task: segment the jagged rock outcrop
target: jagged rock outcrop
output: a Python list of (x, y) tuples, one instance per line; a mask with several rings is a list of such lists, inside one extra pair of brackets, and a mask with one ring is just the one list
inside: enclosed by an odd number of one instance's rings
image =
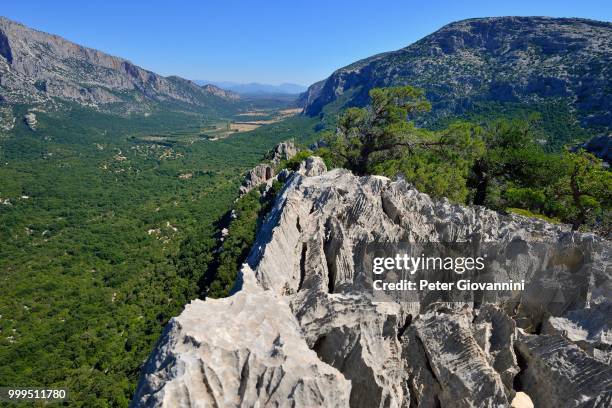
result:
[[(242, 184), (239, 189), (239, 192), (241, 196), (261, 185), (279, 178), (275, 169), (283, 160), (289, 160), (297, 154), (298, 150), (293, 142), (282, 142), (277, 144), (272, 151), (272, 156), (269, 162), (259, 164), (249, 171), (245, 176)], [(320, 165), (316, 166), (320, 169)], [(283, 180), (285, 178), (279, 177)]]
[(468, 112), (482, 102), (538, 104), (547, 101), (565, 101), (576, 113), (578, 119), (584, 127), (612, 129), (612, 103), (606, 90), (610, 88), (612, 75), (612, 22), (572, 18), (522, 17), (494, 17), (469, 19), (452, 23), (400, 50), (378, 54), (339, 69), (326, 79), (312, 85), (299, 99), (308, 115), (318, 115), (326, 105), (349, 106), (368, 104), (368, 90), (376, 87), (410, 85), (424, 88), (432, 105), (432, 113), (421, 118), (429, 121)]
[(499, 375), (506, 390), (512, 390), (514, 377), (518, 373), (517, 360), (514, 351), (514, 334), (517, 326), (510, 316), (501, 309), (491, 304), (486, 304), (478, 309), (478, 314), (474, 322), (474, 335), (482, 350), (485, 351), (489, 363)]
[(297, 172), (307, 177), (320, 175), (327, 171), (327, 168), (324, 162), (320, 157), (316, 156), (311, 156), (302, 162)]
[(252, 282), (249, 290), (243, 291), (230, 298), (204, 301), (197, 300), (188, 305), (183, 313), (169, 323), (155, 351), (155, 357), (150, 359), (145, 368), (139, 389), (134, 399), (134, 406), (198, 407), (253, 406), (305, 406), (312, 407), (326, 405), (339, 407), (347, 406), (350, 384), (337, 370), (320, 361), (301, 336), (300, 329), (288, 306), (280, 297), (265, 293)]
[(276, 145), (273, 151), (273, 156), (271, 160), (274, 164), (277, 164), (284, 160), (288, 160), (294, 157), (298, 152), (298, 150), (294, 143), (290, 141), (286, 141), (280, 143)]
[(269, 164), (262, 163), (258, 165), (252, 169), (247, 173), (241, 186), (239, 190), (241, 196), (248, 193), (248, 192), (271, 179), (275, 176), (275, 170), (273, 166)]
[(612, 303), (605, 302), (600, 304), (596, 304), (589, 308), (570, 311), (564, 316), (552, 316), (544, 323), (542, 331), (545, 334), (558, 334), (566, 338), (579, 346), (592, 357), (608, 364), (612, 364)]
[[(176, 406), (196, 405), (213, 398), (223, 406), (272, 406), (285, 395), (285, 389), (302, 386), (298, 375), (286, 370), (284, 387), (277, 391), (261, 383), (254, 388), (272, 399), (264, 404), (256, 392), (237, 394), (233, 385), (250, 376), (240, 371), (234, 357), (224, 360), (210, 356), (235, 355), (251, 347), (264, 321), (280, 334), (278, 327), (289, 321), (302, 343), (295, 339), (294, 347), (308, 358), (316, 356), (318, 370), (333, 373), (333, 381), (319, 382), (318, 395), (335, 395), (336, 400), (324, 400), (316, 406), (387, 407), (500, 407), (527, 403), (530, 396), (538, 407), (553, 407), (556, 401), (541, 395), (544, 391), (579, 401), (585, 406), (605, 406), (609, 364), (594, 359), (579, 347), (555, 354), (555, 344), (545, 342), (549, 335), (538, 334), (551, 317), (579, 320), (585, 310), (608, 307), (612, 287), (610, 281), (610, 243), (594, 235), (572, 232), (569, 227), (513, 215), (504, 215), (479, 207), (465, 207), (443, 200), (435, 201), (400, 180), (393, 181), (381, 176), (357, 177), (345, 170), (322, 171), (320, 158), (313, 158), (289, 176), (258, 233), (256, 241), (239, 275), (232, 295), (228, 299), (197, 301), (172, 322), (146, 365), (133, 406), (171, 406), (163, 401), (167, 392)], [(391, 293), (372, 294), (372, 271), (367, 268), (369, 242), (403, 242), (494, 242), (489, 261), (492, 269), (516, 280), (528, 279), (528, 289), (493, 298), (473, 298), (455, 303), (430, 290), (423, 290), (406, 299)], [(185, 350), (184, 342), (176, 340), (177, 322), (189, 322), (179, 330), (198, 338), (198, 348), (209, 350), (207, 355)], [(568, 388), (564, 378), (573, 372), (581, 378), (594, 366), (599, 385), (575, 384)], [(190, 388), (197, 386), (182, 382), (189, 377), (197, 378), (197, 384), (215, 382), (221, 386), (208, 390), (199, 385), (197, 398)], [(290, 406), (312, 407), (311, 395), (292, 399)], [(223, 368), (224, 378), (202, 368), (213, 363)], [(590, 339), (597, 338), (602, 323), (592, 322)], [(270, 351), (270, 341), (257, 341), (258, 347)], [(336, 376), (336, 372), (351, 384), (350, 390)], [(574, 343), (556, 334), (563, 342), (565, 349)], [(546, 289), (553, 282), (558, 284), (550, 294)], [(286, 348), (287, 362), (295, 357)], [(571, 242), (574, 253), (562, 244)], [(183, 359), (195, 365), (186, 367)], [(244, 316), (247, 309), (255, 316)], [(280, 335), (292, 338), (285, 330)], [(224, 386), (231, 395), (222, 394)], [(556, 356), (548, 363), (548, 354)]]
[(34, 112), (29, 112), (24, 115), (24, 120), (26, 124), (29, 128), (30, 130), (35, 131), (37, 126), (37, 120), (36, 116)]
[[(439, 306), (420, 315), (415, 319), (409, 330), (414, 330), (414, 336), (420, 343), (426, 354), (425, 358), (429, 362), (430, 372), (437, 384), (436, 396), (442, 406), (465, 407), (490, 407), (507, 406), (509, 402), (508, 393), (500, 375), (489, 362), (488, 350), (479, 345), (475, 334), (480, 332), (474, 329), (472, 323), (473, 317), (472, 312), (468, 307), (458, 310), (452, 310), (444, 306)], [(485, 341), (489, 341), (490, 334), (481, 335)], [(410, 348), (410, 342), (405, 346)], [(409, 366), (411, 361), (407, 359)]]
[(405, 397), (401, 379), (406, 375), (403, 362), (400, 357), (401, 345), (399, 338), (398, 317), (401, 313), (398, 305), (391, 303), (375, 304), (363, 297), (337, 294), (331, 295), (315, 291), (301, 291), (292, 301), (292, 307), (308, 344), (317, 354), (322, 361), (340, 370), (351, 383), (350, 407), (374, 407), (381, 406), (400, 407)]
[(73, 43), (58, 36), (34, 30), (4, 17), (0, 17), (0, 101), (9, 104), (46, 104), (54, 107), (54, 99), (73, 101), (85, 106), (121, 113), (147, 111), (156, 103), (176, 103), (193, 108), (216, 108), (232, 103), (236, 98), (228, 94), (220, 95), (218, 88), (214, 89), (199, 86), (188, 80), (174, 76), (165, 77), (143, 69), (124, 59)]
[(608, 407), (612, 405), (612, 367), (608, 364), (603, 363), (592, 358), (577, 346), (559, 335), (527, 335), (523, 334), (518, 336), (517, 345), (517, 350), (526, 367), (520, 374), (517, 380), (521, 387), (532, 399), (536, 407)]

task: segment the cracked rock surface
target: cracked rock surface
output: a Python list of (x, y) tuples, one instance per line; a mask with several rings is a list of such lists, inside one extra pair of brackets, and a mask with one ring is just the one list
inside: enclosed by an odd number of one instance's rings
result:
[(315, 352), (309, 349), (301, 335), (298, 323), (283, 300), (252, 285), (252, 289), (240, 292), (229, 298), (203, 301), (197, 300), (187, 305), (184, 312), (169, 323), (159, 343), (144, 369), (143, 378), (134, 400), (134, 406), (202, 407), (249, 406), (288, 406), (292, 404), (303, 406), (347, 406), (351, 384), (335, 369), (319, 360)]
[[(191, 302), (180, 316), (172, 319), (142, 373), (132, 406), (161, 407), (315, 406), (386, 407), (499, 407), (522, 406), (551, 407), (609, 407), (611, 373), (606, 354), (609, 350), (610, 243), (595, 235), (574, 232), (568, 227), (512, 215), (507, 216), (482, 208), (456, 205), (444, 200), (435, 201), (403, 182), (377, 176), (357, 177), (345, 170), (324, 171), (314, 157), (286, 178), (285, 186), (257, 234), (256, 241), (238, 277), (233, 295), (224, 299)], [(437, 242), (476, 240), (497, 242), (491, 263), (514, 279), (529, 279), (527, 290), (491, 300), (473, 299), (458, 303), (446, 301), (433, 292), (423, 291), (409, 301), (396, 297), (375, 298), (367, 289), (372, 281), (364, 249), (370, 242)], [(562, 295), (541, 290), (550, 279), (559, 284)], [(556, 251), (554, 243), (571, 242), (577, 252)]]

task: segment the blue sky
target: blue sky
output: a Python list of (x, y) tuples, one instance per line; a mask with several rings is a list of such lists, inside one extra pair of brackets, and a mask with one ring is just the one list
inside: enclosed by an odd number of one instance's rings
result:
[(215, 1), (155, 1), (105, 0), (53, 1), (31, 0), (27, 1), (5, 0), (0, 9), (0, 14), (40, 30), (60, 35), (72, 41), (126, 58), (143, 67), (164, 75), (176, 74), (191, 79), (225, 80), (241, 82), (255, 81), (269, 83), (291, 82), (308, 85), (327, 76), (334, 70), (362, 58), (381, 52), (401, 48), (453, 21), (473, 17), (513, 15), (543, 15), (557, 17), (579, 17), (612, 21), (612, 2), (608, 0), (580, 0), (436, 1), (430, 0), (378, 1), (344, 0), (276, 1), (223, 0)]

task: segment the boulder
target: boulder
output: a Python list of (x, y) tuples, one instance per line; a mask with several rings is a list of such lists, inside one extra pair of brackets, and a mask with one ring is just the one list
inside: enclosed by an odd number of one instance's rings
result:
[(300, 166), (297, 172), (307, 177), (320, 175), (327, 171), (327, 167), (321, 158), (317, 156), (310, 156), (304, 161), (300, 164)]
[(262, 163), (258, 165), (252, 169), (247, 173), (241, 186), (239, 190), (241, 196), (249, 192), (253, 189), (265, 183), (269, 180), (273, 178), (275, 173), (274, 167), (269, 164)]

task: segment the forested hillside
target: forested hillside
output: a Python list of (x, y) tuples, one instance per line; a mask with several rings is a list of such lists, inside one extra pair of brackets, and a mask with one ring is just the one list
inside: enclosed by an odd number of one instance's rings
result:
[(195, 237), (203, 243), (217, 232), (213, 224), (230, 208), (237, 194), (242, 174), (259, 161), (274, 144), (289, 137), (310, 134), (313, 120), (298, 117), (212, 142), (201, 131), (207, 121), (200, 117), (169, 112), (144, 118), (121, 118), (74, 106), (72, 110), (59, 114), (39, 113), (36, 132), (21, 121), (0, 140), (0, 263), (2, 285), (0, 304), (0, 378), (14, 384), (67, 387), (71, 390), (71, 406), (126, 406), (131, 396), (140, 367), (170, 317), (177, 314), (189, 300), (197, 297), (197, 284), (177, 272), (176, 255), (183, 240)]

